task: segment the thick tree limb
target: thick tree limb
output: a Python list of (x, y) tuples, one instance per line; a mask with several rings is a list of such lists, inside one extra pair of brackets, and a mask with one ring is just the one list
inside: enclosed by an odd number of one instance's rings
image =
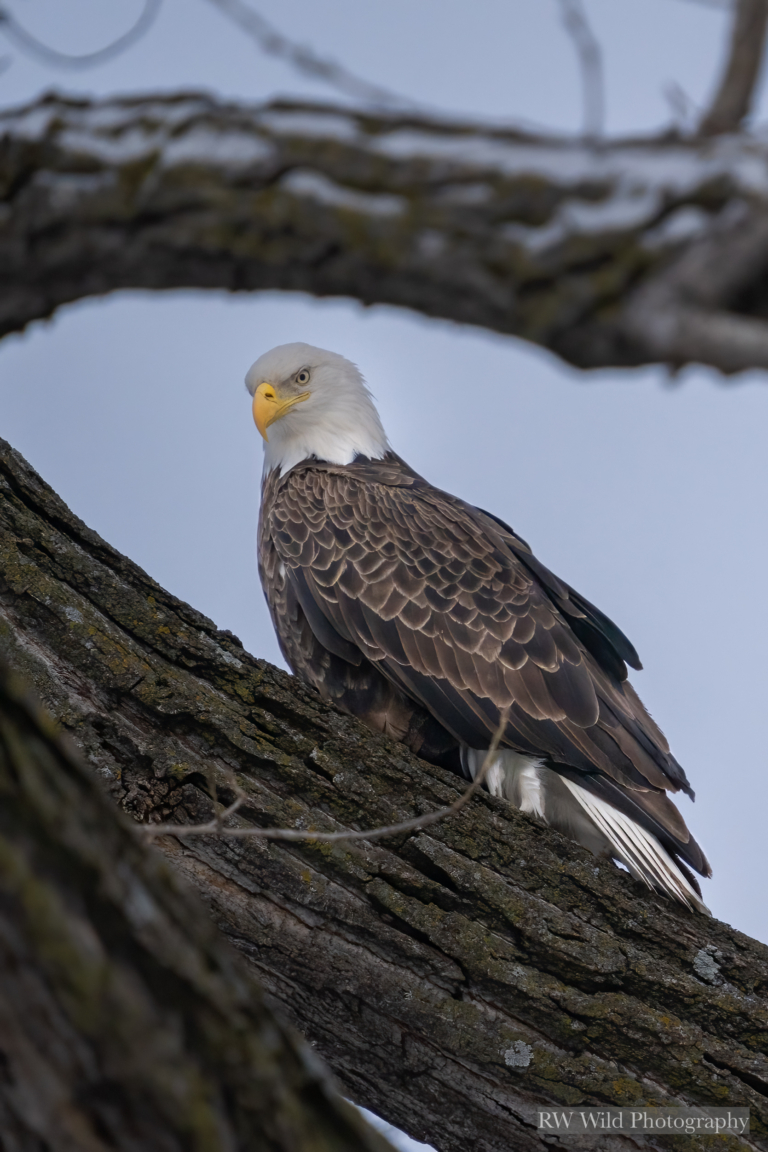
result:
[(742, 212), (681, 253), (659, 277), (651, 277), (630, 295), (625, 312), (626, 329), (639, 333), (649, 348), (655, 348), (657, 358), (679, 367), (693, 359), (716, 364), (723, 372), (734, 373), (759, 365), (768, 365), (768, 324), (752, 315), (722, 310), (722, 297), (757, 304), (759, 311), (763, 309), (763, 270), (768, 264), (768, 214), (750, 212), (744, 205)]
[[(768, 948), (719, 923), (683, 911), (500, 800), (479, 793), (459, 814), (417, 834), (379, 843), (287, 844), (225, 839), (163, 840), (168, 856), (205, 896), (217, 921), (252, 963), (264, 984), (334, 1067), (348, 1094), (444, 1152), (538, 1150), (562, 1146), (537, 1136), (534, 1113), (541, 1102), (628, 1104), (647, 1100), (749, 1105), (753, 1111), (749, 1146), (768, 1150)], [(391, 823), (442, 806), (460, 792), (463, 783), (328, 707), (298, 682), (245, 653), (237, 640), (167, 593), (85, 527), (6, 444), (0, 453), (0, 638), (13, 663), (36, 688), (126, 809), (141, 820), (199, 821), (211, 814), (210, 780), (226, 804), (231, 771), (250, 797), (241, 818), (256, 824), (333, 830)], [(618, 1135), (602, 1142), (601, 1152), (630, 1146)], [(704, 1148), (694, 1137), (685, 1148)]]
[(738, 131), (742, 123), (749, 114), (761, 70), (765, 50), (766, 32), (768, 25), (768, 0), (736, 0), (731, 37), (722, 77), (710, 107), (702, 121), (699, 130), (701, 135), (714, 135)]
[(56, 734), (54, 725), (24, 698), (3, 665), (0, 669), (0, 1134), (0, 1146), (12, 1152), (128, 1152), (139, 1148), (146, 1152), (387, 1152), (390, 1148), (332, 1088), (317, 1061), (264, 1003), (261, 991), (210, 924), (202, 909), (158, 856), (147, 849)]
[(480, 325), (539, 343), (580, 367), (700, 361), (727, 372), (768, 364), (768, 142), (753, 138), (680, 139), (673, 136), (596, 145), (474, 125), (451, 125), (395, 113), (376, 115), (331, 106), (277, 104), (252, 108), (227, 105), (199, 95), (86, 102), (51, 97), (0, 118), (0, 335), (20, 330), (67, 302), (123, 288), (207, 287), (243, 291), (277, 288), (401, 305), (434, 316)]

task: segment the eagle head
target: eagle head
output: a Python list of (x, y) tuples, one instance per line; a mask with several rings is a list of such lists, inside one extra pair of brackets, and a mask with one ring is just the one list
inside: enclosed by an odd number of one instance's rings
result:
[(342, 355), (299, 342), (277, 346), (259, 358), (246, 374), (246, 386), (253, 399), (252, 409), (256, 425), (265, 442), (265, 473), (277, 468), (284, 472), (302, 460), (312, 457), (335, 464), (349, 464), (359, 455), (379, 460), (390, 448), (372, 397), (357, 367)]

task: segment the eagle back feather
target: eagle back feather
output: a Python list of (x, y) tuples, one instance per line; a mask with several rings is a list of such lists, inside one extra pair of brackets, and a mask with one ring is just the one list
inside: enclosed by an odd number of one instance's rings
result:
[(667, 742), (626, 679), (626, 663), (640, 667), (635, 649), (612, 622), (539, 563), (529, 548), (505, 523), (431, 486), (391, 452), (380, 462), (361, 459), (343, 467), (307, 459), (283, 476), (273, 472), (265, 478), (259, 536), (260, 572), (278, 637), (289, 664), (325, 696), (427, 755), (430, 748), (438, 762), (459, 746), (486, 748), (498, 728), (502, 711), (509, 710), (502, 746), (546, 760), (597, 794), (616, 795), (700, 871), (709, 866), (664, 791), (690, 790), (684, 771), (670, 753)]

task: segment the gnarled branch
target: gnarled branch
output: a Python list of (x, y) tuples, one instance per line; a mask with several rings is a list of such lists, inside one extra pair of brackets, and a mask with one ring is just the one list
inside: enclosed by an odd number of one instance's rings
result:
[[(671, 137), (592, 144), (467, 124), (449, 124), (398, 113), (376, 114), (316, 104), (277, 104), (247, 108), (193, 95), (84, 103), (51, 97), (0, 118), (0, 335), (18, 330), (69, 301), (122, 288), (206, 287), (242, 291), (278, 288), (392, 304), (514, 335), (539, 343), (580, 367), (702, 361), (726, 372), (768, 364), (768, 258), (762, 221), (768, 216), (768, 143), (745, 137), (689, 140)], [(706, 272), (699, 279), (683, 272), (693, 262)]]
[[(748, 1105), (752, 1110), (751, 1146), (768, 1150), (768, 949), (725, 925), (686, 912), (497, 798), (479, 792), (460, 812), (421, 832), (375, 843), (291, 844), (216, 837), (162, 841), (169, 858), (201, 891), (220, 925), (251, 962), (263, 983), (332, 1065), (349, 1096), (445, 1152), (464, 1152), (471, 1141), (489, 1152), (531, 1152), (559, 1146), (536, 1133), (536, 1110), (542, 1103), (629, 1104), (643, 1101)], [(0, 454), (0, 639), (12, 662), (31, 682), (127, 811), (144, 821), (198, 822), (211, 815), (210, 787), (224, 804), (232, 803), (231, 772), (249, 798), (232, 819), (263, 825), (333, 831), (390, 824), (443, 806), (462, 792), (462, 782), (337, 712), (299, 682), (245, 653), (239, 642), (166, 592), (75, 518), (23, 460), (5, 445)], [(600, 1150), (629, 1148), (619, 1135)]]

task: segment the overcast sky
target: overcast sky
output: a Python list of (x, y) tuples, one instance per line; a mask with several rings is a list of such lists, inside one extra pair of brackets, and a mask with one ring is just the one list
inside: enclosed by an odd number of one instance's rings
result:
[[(0, 345), (0, 433), (22, 452), (83, 519), (172, 591), (239, 635), (253, 653), (280, 662), (255, 570), (255, 540), (261, 448), (242, 381), (249, 364), (273, 344), (300, 339), (339, 351), (359, 363), (375, 394), (394, 447), (427, 478), (510, 521), (548, 565), (611, 615), (633, 640), (647, 669), (633, 679), (688, 773), (699, 799), (680, 806), (715, 867), (704, 896), (717, 916), (768, 942), (768, 911), (764, 894), (766, 782), (764, 747), (768, 602), (762, 586), (768, 559), (765, 525), (768, 382), (760, 372), (725, 382), (707, 370), (687, 370), (671, 384), (662, 369), (580, 374), (519, 341), (379, 307), (271, 293), (245, 298), (216, 293), (178, 292), (161, 295), (130, 293), (76, 305)], [(554, 0), (262, 0), (258, 8), (282, 30), (359, 73), (429, 107), (574, 131), (581, 121), (579, 74)], [(30, 99), (47, 87), (81, 94), (195, 88), (248, 100), (295, 93), (337, 98), (259, 51), (206, 0), (167, 0), (155, 29), (122, 58), (90, 72), (56, 72), (1, 46), (11, 63), (0, 77), (0, 101), (6, 106)], [(726, 18), (721, 10), (688, 0), (586, 0), (606, 58), (608, 127), (614, 133), (644, 132), (670, 122), (669, 88), (675, 83), (694, 107), (703, 105), (715, 78)], [(94, 49), (125, 28), (141, 9), (137, 0), (105, 5), (94, 0), (13, 0), (12, 11), (57, 48), (77, 53)]]

